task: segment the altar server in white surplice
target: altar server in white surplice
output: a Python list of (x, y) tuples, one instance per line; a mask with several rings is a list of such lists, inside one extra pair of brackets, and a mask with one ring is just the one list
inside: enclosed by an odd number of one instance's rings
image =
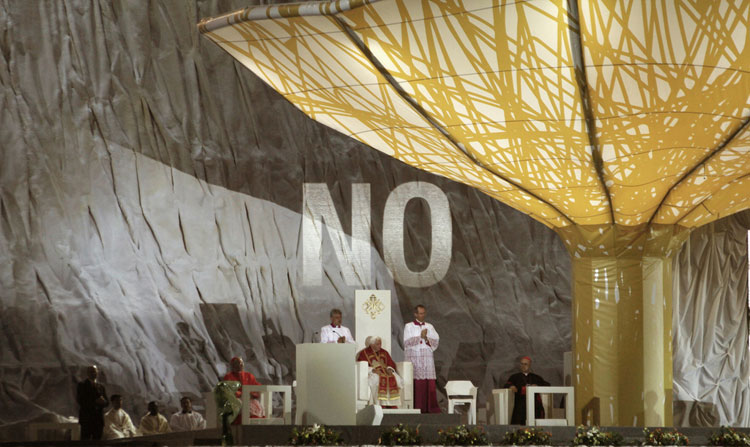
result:
[(413, 366), (414, 388), (414, 407), (420, 409), (422, 413), (440, 413), (436, 393), (436, 374), (433, 353), (437, 348), (439, 343), (439, 335), (433, 326), (425, 321), (426, 309), (423, 305), (417, 305), (414, 312), (415, 320), (405, 325), (404, 332), (404, 344), (406, 360), (412, 362)]
[(172, 431), (187, 431), (202, 430), (206, 428), (206, 422), (202, 415), (192, 410), (192, 402), (190, 398), (186, 396), (181, 399), (181, 411), (173, 414), (170, 419), (169, 424)]
[(350, 343), (354, 344), (355, 342), (351, 334), (350, 330), (342, 325), (342, 314), (341, 310), (333, 308), (330, 313), (331, 324), (321, 328), (320, 335), (320, 343)]
[(110, 401), (112, 404), (112, 408), (104, 414), (104, 422), (103, 439), (107, 440), (132, 437), (137, 436), (137, 430), (130, 417), (122, 408), (122, 396), (118, 394), (111, 395)]

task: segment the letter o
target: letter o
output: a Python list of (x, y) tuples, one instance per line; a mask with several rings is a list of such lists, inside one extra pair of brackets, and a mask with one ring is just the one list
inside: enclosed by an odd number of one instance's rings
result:
[[(427, 287), (435, 284), (443, 279), (450, 265), (452, 253), (452, 225), (449, 202), (444, 192), (433, 184), (422, 182), (409, 182), (401, 185), (392, 191), (386, 202), (383, 219), (383, 242), (384, 260), (396, 281), (404, 286), (413, 287)], [(420, 272), (411, 271), (406, 264), (404, 249), (404, 219), (406, 206), (413, 198), (423, 198), (429, 206), (432, 225), (430, 261), (426, 269)]]

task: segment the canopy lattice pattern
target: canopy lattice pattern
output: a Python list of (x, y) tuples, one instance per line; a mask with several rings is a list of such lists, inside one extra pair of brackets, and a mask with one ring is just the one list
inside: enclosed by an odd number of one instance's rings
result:
[(750, 1), (547, 1), (460, 1), (352, 0), (320, 3), (254, 7), (200, 23), (201, 30), (310, 117), (413, 166), (471, 185), (556, 229), (570, 225), (608, 225), (673, 224), (692, 228), (747, 208), (750, 136), (748, 129), (750, 86)]

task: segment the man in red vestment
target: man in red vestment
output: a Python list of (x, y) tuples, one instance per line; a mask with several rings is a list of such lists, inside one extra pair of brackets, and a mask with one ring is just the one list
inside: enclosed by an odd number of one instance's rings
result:
[(400, 392), (403, 382), (396, 372), (396, 365), (387, 351), (382, 348), (382, 341), (380, 337), (368, 337), (366, 341), (367, 347), (359, 352), (356, 359), (358, 361), (367, 361), (371, 369), (369, 375), (368, 380), (372, 393), (374, 402), (386, 408), (396, 408), (400, 402)]
[[(238, 357), (235, 357), (230, 360), (231, 371), (226, 374), (223, 379), (225, 381), (235, 381), (239, 382), (243, 385), (261, 385), (252, 373), (246, 372), (244, 370), (244, 362), (242, 358)], [(265, 416), (264, 410), (259, 401), (260, 394), (256, 392), (252, 392), (250, 400), (250, 418), (264, 418)], [(235, 425), (240, 423), (242, 417), (238, 415), (234, 422)], [(236, 394), (238, 398), (241, 398), (241, 388)]]

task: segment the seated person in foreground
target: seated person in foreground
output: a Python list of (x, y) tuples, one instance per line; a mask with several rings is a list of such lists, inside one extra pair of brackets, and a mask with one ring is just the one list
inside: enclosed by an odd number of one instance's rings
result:
[(179, 431), (187, 431), (202, 430), (206, 428), (206, 422), (202, 415), (192, 410), (192, 402), (189, 397), (185, 396), (180, 401), (182, 409), (171, 416), (169, 423), (172, 430), (176, 432)]
[(367, 361), (369, 366), (368, 383), (370, 387), (372, 399), (376, 405), (380, 405), (386, 408), (396, 408), (400, 403), (400, 391), (403, 386), (403, 380), (396, 372), (396, 365), (387, 351), (382, 348), (382, 341), (380, 337), (371, 336), (366, 339), (366, 343), (367, 347), (359, 352), (356, 359), (358, 361)]
[[(224, 376), (223, 381), (235, 381), (239, 382), (243, 385), (261, 385), (252, 373), (246, 372), (244, 370), (244, 362), (242, 358), (238, 357), (231, 358), (230, 365), (231, 371)], [(250, 404), (250, 418), (265, 418), (265, 413), (263, 407), (259, 400), (260, 394), (257, 392), (253, 392), (249, 400)], [(241, 420), (241, 415), (238, 415), (233, 424), (240, 424)], [(241, 387), (236, 394), (238, 398), (241, 398)]]
[[(526, 390), (527, 386), (547, 386), (551, 385), (540, 376), (530, 372), (531, 365), (531, 361), (530, 357), (526, 356), (521, 358), (519, 364), (520, 372), (511, 375), (503, 387), (511, 389), (515, 394), (514, 407), (511, 422), (512, 425), (526, 425)], [(537, 394), (535, 397), (535, 418), (545, 418), (544, 409), (542, 405), (541, 396)]]
[(167, 433), (171, 432), (167, 419), (159, 413), (158, 404), (154, 401), (148, 403), (148, 413), (141, 418), (139, 429), (143, 436)]
[(355, 343), (350, 331), (347, 327), (342, 326), (342, 314), (341, 310), (335, 308), (330, 311), (331, 324), (321, 328), (320, 335), (320, 343)]
[(117, 394), (113, 394), (110, 398), (110, 403), (112, 404), (112, 408), (104, 414), (104, 420), (103, 439), (107, 440), (133, 437), (138, 435), (137, 430), (130, 417), (122, 408), (123, 399), (121, 395)]

